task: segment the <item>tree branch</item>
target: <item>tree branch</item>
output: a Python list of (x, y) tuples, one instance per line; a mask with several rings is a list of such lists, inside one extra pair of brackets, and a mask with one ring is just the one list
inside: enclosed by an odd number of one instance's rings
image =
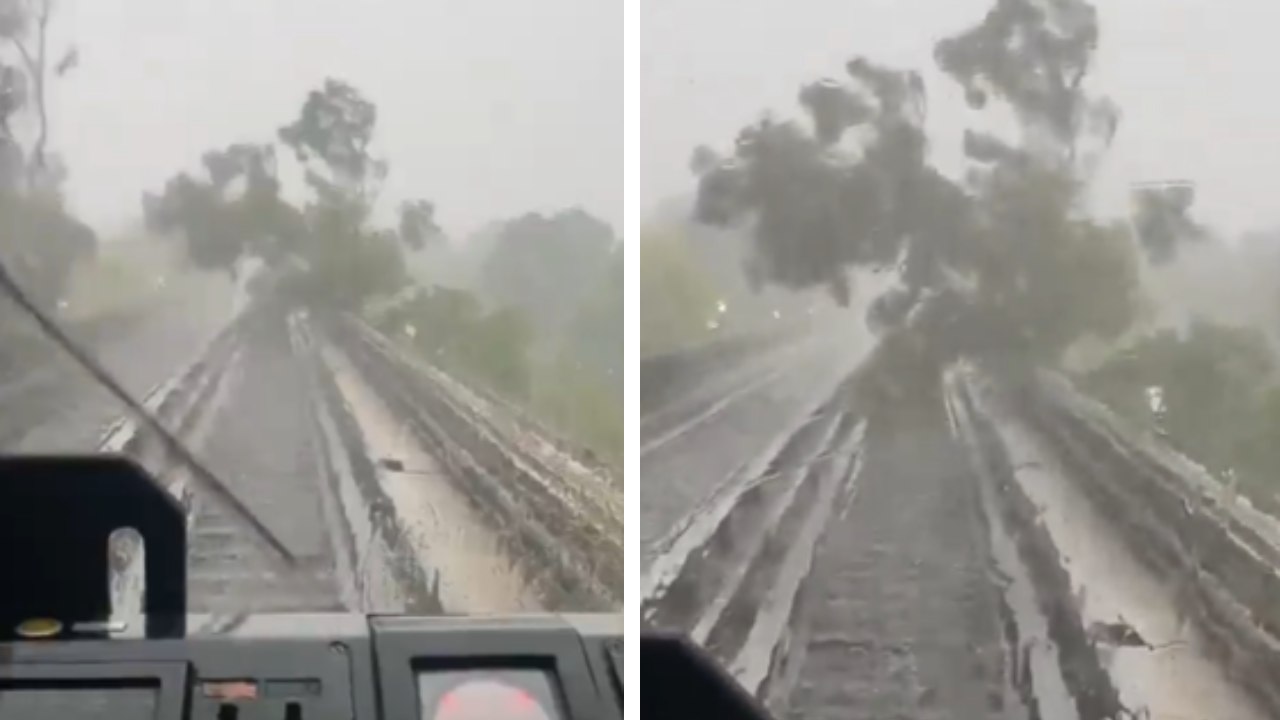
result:
[(39, 123), (38, 137), (32, 147), (31, 160), (26, 173), (28, 188), (34, 188), (37, 172), (44, 169), (44, 154), (48, 138), (48, 117), (45, 93), (45, 75), (47, 36), (47, 30), (52, 12), (53, 0), (43, 0), (37, 22), (36, 50), (34, 54), (22, 39), (15, 37), (12, 41), (20, 56), (25, 70), (33, 85)]
[(48, 136), (48, 118), (45, 95), (45, 76), (47, 53), (47, 29), (52, 11), (53, 0), (44, 0), (38, 23), (38, 49), (37, 53), (38, 73), (36, 84), (37, 104), (40, 123), (39, 134), (33, 150), (34, 167), (36, 171), (44, 171), (44, 154)]
[(35, 66), (33, 58), (21, 40), (15, 37), (12, 41), (18, 50), (28, 74), (34, 73)]

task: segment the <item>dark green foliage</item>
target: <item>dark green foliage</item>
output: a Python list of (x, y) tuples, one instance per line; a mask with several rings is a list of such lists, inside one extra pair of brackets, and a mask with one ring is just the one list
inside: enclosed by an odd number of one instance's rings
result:
[(276, 260), (287, 250), (297, 250), (304, 231), (298, 212), (281, 199), (273, 146), (240, 143), (221, 150), (206, 152), (202, 159), (207, 179), (198, 179), (184, 172), (169, 180), (160, 195), (145, 194), (143, 200), (144, 216), (150, 230), (161, 233), (180, 232), (186, 241), (188, 255), (196, 266), (206, 269), (232, 270), (241, 258), (249, 255)]
[(1234, 476), (1246, 490), (1262, 491), (1269, 497), (1280, 490), (1280, 385), (1277, 381), (1277, 360), (1266, 335), (1259, 330), (1195, 321), (1183, 336), (1173, 330), (1162, 330), (1140, 340), (1081, 378), (1083, 387), (1121, 414), (1159, 429), (1174, 445), (1226, 482)]
[(624, 356), (624, 263), (621, 248), (616, 248), (608, 265), (594, 283), (580, 305), (565, 335), (564, 350), (595, 370), (602, 376), (613, 379), (608, 384), (621, 397)]
[(1134, 225), (1139, 240), (1150, 258), (1155, 262), (1164, 262), (1172, 259), (1181, 245), (1205, 239), (1207, 230), (1190, 217), (1190, 209), (1194, 199), (1194, 191), (1190, 184), (1139, 188), (1135, 192)]
[(426, 247), (428, 243), (438, 238), (440, 234), (440, 229), (436, 223), (434, 217), (435, 208), (433, 204), (425, 200), (415, 200), (402, 203), (400, 207), (399, 233), (401, 241), (409, 248), (413, 250), (420, 250)]
[(910, 328), (926, 337), (939, 359), (974, 350), (1023, 354), (1050, 363), (1081, 337), (1115, 338), (1130, 326), (1139, 306), (1136, 245), (1123, 227), (1096, 223), (1078, 212), (1084, 176), (1115, 134), (1119, 113), (1109, 101), (1089, 96), (1083, 89), (1099, 34), (1095, 8), (1083, 0), (1000, 0), (980, 23), (937, 44), (935, 57), (943, 72), (962, 86), (974, 108), (1003, 100), (1022, 124), (1022, 146), (973, 132), (965, 133), (964, 150), (971, 163), (964, 183), (951, 180), (930, 164), (924, 124), (928, 101), (921, 75), (856, 58), (845, 65), (845, 78), (812, 82), (798, 92), (808, 123), (766, 119), (742, 130), (726, 160), (701, 147), (691, 165), (701, 175), (696, 216), (705, 223), (727, 226), (751, 223), (753, 279), (791, 288), (826, 287), (841, 305), (851, 302), (850, 269), (897, 267), (903, 287), (871, 304), (871, 324), (886, 330)]
[(436, 286), (418, 291), (378, 318), (378, 325), (386, 334), (406, 338), (429, 361), (464, 378), (479, 382), (511, 400), (528, 401), (530, 386), (530, 352), (533, 341), (533, 332), (527, 320), (520, 311), (508, 308), (487, 311), (476, 297), (467, 291)]
[(293, 151), (298, 161), (307, 166), (307, 180), (316, 192), (321, 202), (329, 201), (332, 194), (365, 194), (369, 181), (380, 181), (387, 172), (386, 162), (370, 157), (369, 148), (377, 122), (377, 108), (355, 88), (344, 82), (329, 77), (321, 89), (310, 91), (295, 122), (279, 129), (277, 134), (280, 142)]
[(233, 272), (246, 257), (265, 261), (275, 281), (255, 283), (258, 291), (281, 291), (306, 304), (357, 310), (372, 298), (397, 292), (409, 282), (401, 245), (418, 250), (439, 234), (431, 202), (419, 200), (403, 203), (397, 230), (378, 229), (369, 222), (378, 187), (387, 172), (387, 162), (371, 156), (368, 149), (376, 128), (377, 108), (349, 84), (328, 78), (322, 87), (308, 94), (295, 120), (277, 132), (280, 141), (303, 166), (311, 198), (301, 209), (282, 198), (274, 145), (241, 143), (204, 154), (204, 178), (182, 173), (169, 180), (161, 194), (144, 196), (144, 208), (149, 227), (158, 232), (176, 232), (185, 238), (188, 255), (197, 266)]
[(676, 233), (645, 230), (640, 239), (640, 330), (641, 356), (648, 356), (680, 349), (705, 341), (712, 332), (707, 322), (714, 317), (717, 288), (701, 269), (689, 250), (688, 241)]
[(542, 334), (554, 337), (563, 335), (574, 321), (589, 296), (596, 288), (613, 261), (616, 242), (612, 229), (605, 223), (580, 210), (568, 210), (549, 216), (531, 213), (504, 223), (500, 229), (492, 250), (480, 270), (480, 286), (485, 295), (499, 305), (521, 308)]
[(624, 420), (621, 377), (605, 374), (567, 353), (562, 353), (536, 366), (534, 372), (534, 383), (530, 405), (539, 417), (584, 448), (588, 449), (601, 461), (620, 472), (623, 459)]

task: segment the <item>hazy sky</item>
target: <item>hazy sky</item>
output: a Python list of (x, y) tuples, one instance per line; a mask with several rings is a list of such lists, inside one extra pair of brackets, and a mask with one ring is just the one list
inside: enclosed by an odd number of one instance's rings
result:
[[(694, 188), (687, 161), (692, 147), (705, 142), (727, 152), (737, 131), (769, 107), (791, 117), (800, 115), (794, 98), (801, 83), (840, 73), (845, 60), (858, 54), (887, 63), (929, 70), (930, 123), (936, 151), (943, 166), (956, 158), (961, 131), (983, 119), (966, 109), (954, 84), (940, 77), (931, 56), (935, 40), (978, 22), (994, 0), (643, 0), (642, 5), (642, 179), (643, 207)], [(1199, 213), (1226, 232), (1280, 224), (1280, 96), (1269, 77), (1280, 64), (1275, 28), (1280, 26), (1280, 5), (1270, 0), (1108, 0), (1099, 3), (1102, 35), (1095, 86), (1121, 105), (1121, 129), (1098, 179), (1099, 207), (1108, 212), (1124, 209), (1131, 181), (1182, 178), (1197, 181)]]
[(70, 164), (69, 194), (78, 211), (101, 230), (139, 216), (141, 191), (157, 188), (177, 170), (195, 167), (203, 150), (239, 141), (273, 139), (275, 128), (292, 120), (309, 90), (329, 75), (350, 81), (379, 106), (377, 142), (392, 166), (385, 193), (389, 200), (423, 196), (436, 202), (441, 222), (453, 235), (514, 214), (578, 205), (618, 227), (621, 219), (622, 99), (621, 4), (610, 0), (468, 0), (464, 2), (389, 0), (62, 0), (55, 31), (81, 48), (81, 65), (56, 87), (54, 146)]

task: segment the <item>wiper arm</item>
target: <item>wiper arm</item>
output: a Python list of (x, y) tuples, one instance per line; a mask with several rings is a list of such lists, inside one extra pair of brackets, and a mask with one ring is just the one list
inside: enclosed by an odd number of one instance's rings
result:
[[(43, 313), (12, 278), (3, 262), (0, 262), (0, 288), (17, 304), (37, 322), (43, 332), (72, 357), (75, 361), (125, 405), (152, 431), (160, 437), (167, 451), (188, 467), (198, 484), (225, 504), (243, 522), (292, 569), (298, 564), (296, 558), (266, 525), (218, 478), (208, 469), (166, 428), (123, 388), (94, 360), (71, 340), (55, 322)], [(153, 477), (152, 482), (159, 484)]]

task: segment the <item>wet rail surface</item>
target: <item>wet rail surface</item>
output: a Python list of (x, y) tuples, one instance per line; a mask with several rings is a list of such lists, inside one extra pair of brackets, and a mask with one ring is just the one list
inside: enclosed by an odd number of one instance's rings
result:
[[(28, 427), (6, 450), (20, 452), (124, 452), (150, 469), (187, 509), (190, 603), (194, 611), (222, 613), (346, 610), (410, 611), (418, 613), (538, 610), (542, 600), (494, 540), (512, 529), (476, 521), (460, 529), (458, 509), (476, 502), (474, 480), (457, 481), (438, 443), (478, 432), (458, 416), (436, 443), (426, 443), (405, 410), (389, 400), (453, 403), (417, 392), (402, 397), (405, 368), (393, 369), (377, 354), (363, 354), (361, 364), (331, 362), (333, 355), (360, 351), (302, 313), (255, 305), (233, 320), (199, 322), (187, 307), (160, 314), (136, 336), (120, 339), (100, 361), (110, 373), (127, 366), (119, 379), (297, 558), (289, 568), (252, 531), (173, 458), (143, 424), (125, 416), (112, 398), (83, 397), (105, 389), (69, 383), (60, 394), (39, 396), (57, 410)], [(136, 568), (136, 545), (118, 547), (117, 568), (127, 571), (112, 582), (126, 615), (142, 589)], [(375, 464), (385, 454), (407, 461), (409, 473), (396, 473)], [(557, 482), (533, 456), (518, 461), (543, 472), (542, 482)], [(536, 433), (520, 439), (540, 448), (554, 443)], [(174, 338), (187, 338), (181, 352), (157, 347)], [(569, 516), (547, 516), (548, 530), (555, 530)], [(429, 479), (419, 476), (425, 467), (439, 476)], [(544, 543), (558, 553), (556, 537)]]
[(774, 350), (734, 371), (729, 381), (708, 389), (715, 397), (704, 397), (705, 393), (691, 391), (682, 404), (675, 403), (642, 420), (640, 461), (642, 481), (640, 527), (643, 569), (647, 571), (664, 541), (691, 517), (691, 511), (736, 475), (753, 472), (744, 462), (777, 451), (789, 436), (853, 368), (863, 348), (871, 345), (859, 338), (847, 341), (809, 338), (795, 348)]
[[(443, 510), (424, 501), (424, 496), (395, 491), (429, 481), (385, 472), (374, 463), (379, 451), (391, 446), (404, 453), (399, 459), (435, 462), (409, 431), (409, 425), (380, 403), (391, 389), (346, 365), (325, 361), (335, 351), (326, 335), (297, 313), (268, 312), (240, 324), (229, 361), (216, 371), (218, 389), (208, 394), (206, 405), (185, 422), (188, 442), (209, 467), (289, 550), (297, 563), (289, 569), (220, 505), (200, 492), (188, 492), (191, 603), (196, 610), (214, 612), (352, 610), (360, 611), (471, 612), (484, 608), (484, 603), (469, 604), (451, 593), (449, 608), (441, 604), (442, 569), (456, 570), (466, 558), (446, 558), (449, 547), (439, 543), (420, 544), (422, 522)], [(475, 554), (494, 544), (477, 541), (459, 547)], [(451, 589), (467, 578), (450, 576), (447, 587)], [(502, 598), (483, 598), (504, 610)]]
[(793, 630), (795, 679), (775, 692), (790, 718), (969, 718), (998, 717), (1005, 711), (1006, 693), (997, 591), (990, 575), (986, 531), (976, 487), (963, 451), (956, 445), (939, 413), (923, 423), (887, 418), (872, 421), (867, 430), (865, 458), (848, 512), (835, 516), (822, 537)]
[(971, 480), (964, 453), (950, 435), (940, 409), (925, 422), (884, 417), (869, 422), (851, 412), (847, 385), (840, 386), (819, 406), (757, 473), (722, 501), (727, 506), (714, 528), (699, 532), (695, 522), (685, 532), (687, 547), (674, 542), (654, 565), (669, 576), (658, 580), (644, 606), (646, 623), (686, 628), (779, 716), (800, 718), (999, 717), (1008, 702), (998, 592), (993, 583), (977, 484)]
[[(1271, 690), (1259, 690), (1259, 680), (1274, 672), (1255, 630), (1223, 630), (1221, 615), (1179, 611), (1179, 580), (1141, 558), (1152, 553), (1148, 541), (1121, 527), (1089, 485), (1153, 471), (1136, 452), (1103, 451), (1081, 438), (1083, 424), (1066, 409), (1014, 410), (1016, 418), (968, 399), (961, 424), (949, 399), (913, 413), (880, 408), (866, 417), (839, 387), (778, 441), (737, 456), (737, 471), (692, 503), (698, 508), (646, 549), (644, 623), (685, 629), (782, 718), (1171, 718), (1183, 710), (1207, 717), (1268, 718)], [(1115, 622), (1117, 612), (1160, 647), (1115, 647), (1093, 636), (1098, 622)], [(677, 456), (664, 478), (645, 474), (643, 496), (661, 496), (686, 479)], [(1219, 604), (1230, 603), (1210, 575), (1199, 574)]]
[(265, 553), (270, 552), (222, 508), (194, 493), (189, 534), (189, 584), (193, 607), (199, 611), (236, 611), (345, 610), (336, 565), (335, 542), (341, 542), (340, 531), (326, 518), (322, 495), (327, 492), (320, 437), (314, 419), (315, 410), (302, 358), (296, 356), (284, 315), (270, 313), (244, 323), (234, 360), (224, 371), (222, 392), (211, 398), (206, 412), (211, 414), (207, 434), (194, 449), (208, 466), (296, 557), (298, 565), (291, 573)]

